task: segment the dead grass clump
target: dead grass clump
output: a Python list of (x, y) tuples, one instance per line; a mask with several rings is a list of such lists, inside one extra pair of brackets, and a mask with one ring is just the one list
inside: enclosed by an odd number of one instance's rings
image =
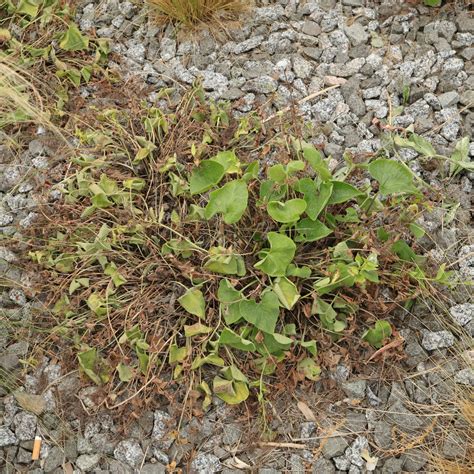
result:
[(241, 13), (248, 10), (250, 2), (239, 0), (149, 0), (149, 4), (156, 10), (161, 20), (165, 22), (171, 21), (192, 28), (204, 24), (220, 23), (222, 21), (235, 19)]

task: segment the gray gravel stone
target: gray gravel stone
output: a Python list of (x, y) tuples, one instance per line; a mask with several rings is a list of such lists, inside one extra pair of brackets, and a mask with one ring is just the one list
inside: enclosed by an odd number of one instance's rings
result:
[(133, 439), (127, 439), (119, 442), (115, 448), (113, 454), (114, 454), (114, 458), (131, 466), (132, 467), (136, 467), (140, 465), (144, 458), (144, 453), (138, 441)]
[(470, 303), (463, 303), (465, 304), (460, 304), (450, 307), (450, 313), (454, 320), (461, 326), (465, 326), (469, 323), (474, 319), (474, 304)]
[(366, 43), (369, 39), (369, 35), (361, 24), (356, 22), (350, 26), (349, 26), (344, 29), (345, 33), (350, 40), (352, 45), (355, 46)]
[(152, 464), (150, 463), (145, 463), (140, 471), (140, 474), (164, 474), (168, 471), (166, 471), (166, 466), (160, 463), (156, 463)]
[(471, 368), (466, 368), (461, 370), (455, 375), (454, 380), (457, 383), (468, 386), (474, 386), (474, 370)]
[(15, 429), (15, 435), (20, 441), (24, 441), (34, 439), (36, 431), (37, 421), (37, 417), (32, 414), (27, 412), (21, 411), (14, 416), (13, 422)]
[(431, 351), (438, 349), (447, 348), (451, 347), (455, 344), (455, 339), (452, 333), (446, 330), (434, 332), (425, 330), (423, 334), (423, 338), (421, 344), (424, 349)]
[(269, 94), (276, 91), (278, 87), (277, 81), (270, 76), (263, 76), (247, 81), (242, 88), (243, 91), (248, 92), (258, 93), (265, 94)]
[[(64, 460), (64, 454), (60, 448), (54, 445), (50, 450), (45, 460), (43, 468), (47, 473), (52, 471), (59, 467), (63, 464)], [(30, 461), (31, 459), (31, 453), (30, 455)]]
[(92, 470), (99, 464), (100, 460), (100, 455), (98, 454), (83, 454), (76, 459), (76, 465), (80, 470), (84, 472), (88, 472)]
[(403, 467), (404, 471), (409, 472), (420, 472), (426, 464), (428, 459), (426, 453), (420, 449), (411, 449), (406, 451), (402, 454), (401, 459), (403, 459)]
[(312, 472), (312, 474), (334, 474), (336, 471), (334, 464), (329, 460), (322, 457), (318, 459), (313, 463)]
[(2, 426), (0, 426), (0, 448), (3, 447), (11, 445), (16, 444), (18, 441), (15, 435), (9, 428)]
[(367, 384), (365, 380), (359, 380), (355, 381), (344, 382), (342, 385), (342, 388), (346, 395), (351, 398), (356, 399), (361, 399), (365, 398), (366, 388)]
[(383, 466), (382, 469), (382, 473), (385, 474), (390, 474), (401, 473), (403, 470), (404, 457), (399, 457), (401, 458), (390, 458), (385, 461)]
[(391, 423), (397, 426), (402, 430), (406, 432), (414, 432), (422, 427), (423, 423), (422, 419), (417, 416), (407, 409), (401, 401), (398, 401), (390, 407), (386, 416), (387, 420)]
[(343, 454), (348, 445), (347, 441), (342, 437), (331, 437), (321, 443), (325, 443), (322, 448), (322, 453), (324, 457), (328, 459), (333, 458), (342, 454)]
[(233, 445), (239, 442), (242, 436), (242, 431), (238, 424), (233, 423), (231, 424), (227, 424), (223, 426), (222, 440), (223, 444), (228, 445)]
[(211, 474), (219, 472), (222, 468), (220, 463), (219, 458), (212, 454), (199, 453), (191, 464), (191, 473), (200, 474)]
[(455, 459), (462, 460), (466, 455), (466, 451), (468, 447), (468, 441), (462, 434), (454, 433), (449, 433), (444, 441), (442, 449), (442, 455), (449, 459)]
[(374, 440), (377, 446), (382, 449), (390, 449), (392, 442), (392, 435), (391, 433), (392, 429), (391, 425), (383, 421), (379, 421), (374, 424), (373, 430), (374, 428), (373, 434)]
[(449, 91), (438, 96), (438, 100), (442, 108), (446, 108), (455, 105), (459, 102), (460, 98), (459, 94), (455, 91)]

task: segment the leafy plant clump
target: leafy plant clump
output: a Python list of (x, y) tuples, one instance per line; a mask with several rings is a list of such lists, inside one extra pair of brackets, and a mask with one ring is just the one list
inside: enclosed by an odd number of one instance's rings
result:
[(189, 27), (194, 27), (201, 24), (209, 25), (227, 19), (233, 19), (240, 13), (248, 9), (250, 3), (242, 0), (147, 0), (152, 8), (156, 10), (160, 18), (166, 21), (171, 21)]
[[(64, 200), (45, 211), (51, 223), (31, 247), (30, 257), (41, 269), (47, 302), (54, 306), (47, 323), (58, 345), (73, 353), (84, 374), (97, 384), (107, 384), (115, 396), (125, 396), (139, 385), (156, 389), (160, 382), (190, 386), (206, 408), (212, 394), (231, 404), (243, 403), (255, 389), (261, 401), (267, 384), (278, 379), (294, 383), (317, 380), (326, 364), (324, 354), (335, 342), (347, 351), (379, 349), (392, 335), (389, 313), (439, 284), (450, 284), (452, 275), (443, 268), (431, 270), (419, 254), (417, 242), (425, 233), (417, 221), (423, 211), (432, 207), (423, 182), (405, 165), (392, 157), (397, 146), (406, 146), (432, 153), (429, 143), (414, 134), (388, 141), (387, 148), (365, 161), (356, 161), (348, 154), (335, 170), (317, 148), (303, 140), (298, 129), (288, 129), (283, 125), (266, 131), (257, 115), (234, 118), (225, 104), (208, 103), (198, 86), (172, 109), (143, 106), (138, 121), (115, 109), (101, 110), (95, 124), (75, 130), (83, 148), (91, 151), (73, 157), (74, 168), (61, 184)], [(452, 174), (467, 166), (462, 145), (451, 160)]]

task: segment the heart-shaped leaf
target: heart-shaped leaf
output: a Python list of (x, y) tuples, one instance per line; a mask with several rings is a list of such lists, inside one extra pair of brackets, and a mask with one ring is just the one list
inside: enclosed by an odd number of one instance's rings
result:
[(296, 199), (292, 199), (285, 202), (275, 201), (270, 201), (267, 205), (267, 211), (270, 216), (276, 221), (282, 223), (289, 223), (297, 221), (301, 215), (306, 209), (307, 205), (305, 200), (297, 198)]
[(319, 240), (327, 236), (332, 233), (332, 230), (330, 229), (318, 220), (313, 221), (309, 218), (305, 218), (300, 221), (296, 224), (296, 228), (298, 235), (295, 239), (296, 241), (311, 242)]
[(237, 302), (241, 300), (242, 296), (241, 292), (235, 289), (227, 279), (222, 279), (219, 284), (219, 286), (217, 294), (218, 300), (222, 303), (228, 304)]
[(209, 160), (215, 161), (222, 165), (226, 174), (234, 174), (240, 172), (240, 163), (234, 151), (230, 150), (218, 152), (216, 156), (213, 157)]
[(347, 201), (363, 194), (360, 190), (349, 184), (341, 181), (332, 181), (333, 187), (331, 195), (328, 201), (328, 204), (336, 204), (343, 203)]
[(60, 48), (66, 51), (76, 51), (87, 50), (89, 43), (89, 39), (81, 34), (76, 24), (70, 22), (68, 29), (63, 36), (59, 44)]
[(228, 328), (224, 328), (221, 333), (218, 342), (225, 345), (244, 351), (255, 351), (255, 347), (254, 343), (250, 341), (245, 339), (241, 336)]
[(320, 368), (313, 359), (309, 358), (302, 359), (297, 365), (297, 370), (303, 374), (308, 379), (314, 381), (318, 380), (321, 372)]
[(134, 373), (133, 375), (133, 371), (130, 367), (123, 363), (119, 363), (117, 367), (117, 371), (119, 376), (119, 379), (123, 382), (128, 382), (133, 379)]
[(265, 251), (264, 252), (264, 258), (254, 265), (255, 267), (270, 276), (285, 276), (287, 267), (290, 264), (294, 257), (296, 249), (296, 245), (293, 240), (286, 236), (275, 232), (270, 232), (267, 237), (270, 244), (270, 249)]
[(333, 190), (333, 184), (330, 182), (322, 182), (318, 192), (315, 182), (309, 178), (303, 178), (298, 181), (296, 188), (298, 191), (304, 194), (304, 199), (307, 204), (306, 211), (305, 211), (309, 218), (316, 220), (319, 215), (327, 205)]
[(281, 303), (286, 309), (291, 310), (299, 299), (300, 295), (295, 285), (291, 281), (284, 277), (275, 279), (273, 286), (273, 290), (278, 297)]
[(205, 302), (203, 294), (198, 288), (191, 288), (186, 291), (186, 293), (179, 298), (178, 297), (178, 301), (185, 310), (191, 314), (198, 316), (200, 318), (205, 318)]
[(215, 376), (213, 383), (213, 391), (217, 397), (221, 399), (227, 403), (231, 405), (238, 404), (246, 400), (249, 395), (249, 391), (247, 383), (243, 382), (236, 382), (223, 379), (221, 377)]
[(226, 275), (233, 275), (244, 276), (246, 272), (245, 262), (242, 256), (232, 253), (228, 250), (222, 247), (212, 247), (209, 251), (209, 258), (204, 265), (204, 268), (210, 271)]
[(244, 300), (239, 303), (239, 308), (241, 316), (248, 322), (252, 324), (257, 328), (266, 333), (274, 333), (279, 314), (279, 304), (277, 295), (272, 291), (268, 291), (262, 296), (260, 304), (253, 300)]
[(330, 180), (332, 176), (330, 171), (326, 162), (323, 158), (319, 150), (318, 151), (315, 147), (308, 144), (304, 144), (302, 148), (303, 148), (303, 155), (313, 169), (318, 174), (322, 181), (326, 181)]
[(397, 135), (394, 137), (394, 141), (397, 146), (404, 147), (408, 147), (413, 149), (419, 153), (427, 157), (432, 157), (436, 155), (436, 151), (433, 147), (429, 141), (418, 135), (414, 133), (410, 135), (408, 139)]
[(417, 190), (413, 183), (413, 175), (410, 169), (402, 163), (393, 160), (385, 159), (378, 159), (369, 164), (368, 169), (371, 176), (379, 182), (379, 188), (381, 193), (385, 195), (396, 193), (416, 193)]
[(382, 348), (383, 342), (386, 338), (390, 337), (392, 333), (392, 329), (390, 323), (384, 320), (376, 321), (374, 328), (369, 329), (363, 334), (362, 339), (368, 342), (372, 346), (376, 348)]
[(226, 224), (232, 224), (238, 222), (247, 208), (248, 196), (247, 184), (242, 180), (234, 180), (227, 183), (222, 187), (210, 193), (210, 199), (205, 209), (205, 216), (209, 221), (215, 214), (219, 213), (223, 214), (223, 219)]
[(224, 167), (216, 161), (210, 160), (206, 160), (201, 162), (199, 166), (192, 171), (189, 182), (190, 187), (190, 191), (192, 195), (198, 194), (207, 191), (220, 182), (225, 173)]
[(185, 325), (184, 327), (185, 337), (192, 337), (198, 335), (211, 333), (213, 330), (213, 328), (206, 326), (199, 322), (192, 325)]

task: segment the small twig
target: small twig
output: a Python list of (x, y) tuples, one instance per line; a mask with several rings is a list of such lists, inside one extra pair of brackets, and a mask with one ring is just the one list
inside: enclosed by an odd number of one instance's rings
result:
[(262, 447), (272, 447), (279, 448), (300, 449), (307, 449), (307, 446), (302, 444), (284, 442), (280, 443), (276, 442), (259, 442), (258, 445)]
[[(329, 91), (336, 88), (341, 87), (339, 86), (341, 85), (337, 84), (311, 94), (298, 101), (297, 100), (297, 105), (301, 105), (319, 96), (324, 94)], [(287, 107), (268, 117), (264, 120), (263, 119), (263, 123), (266, 123), (271, 120), (280, 115), (282, 115), (287, 112), (291, 110), (293, 106), (291, 105)]]
[(401, 337), (387, 344), (381, 348), (379, 349), (370, 356), (366, 363), (367, 363), (374, 359), (388, 350), (392, 348), (398, 347), (400, 345), (406, 340)]

